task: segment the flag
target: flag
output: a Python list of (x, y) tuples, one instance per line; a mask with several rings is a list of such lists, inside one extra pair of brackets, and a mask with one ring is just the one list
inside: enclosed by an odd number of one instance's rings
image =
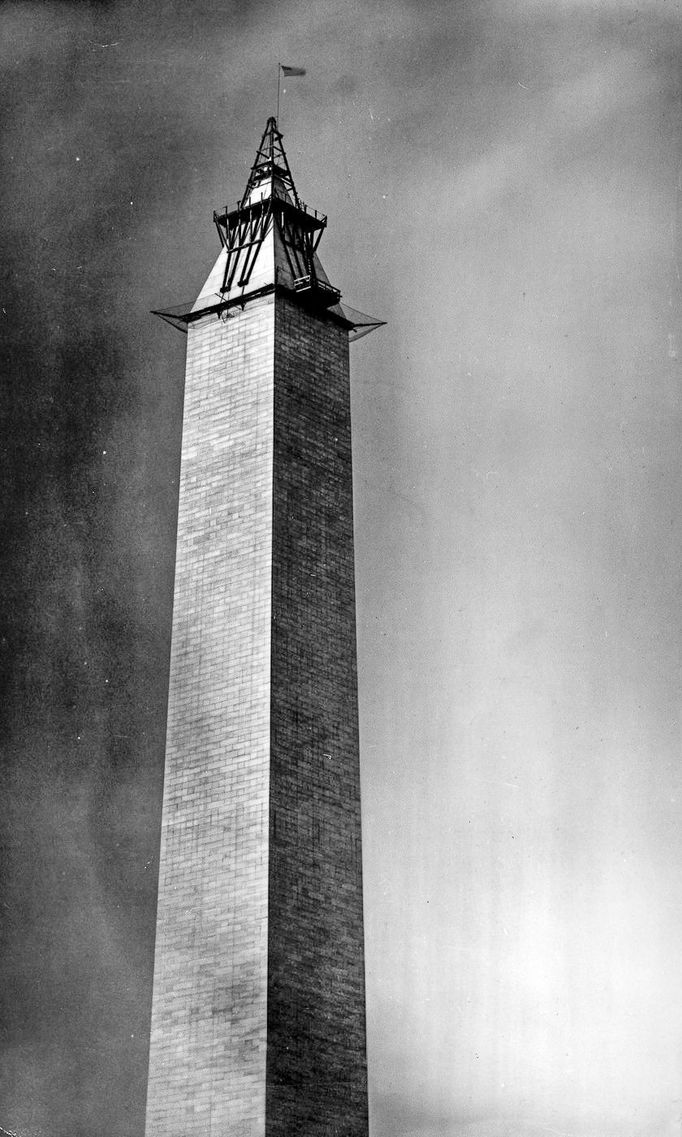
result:
[(286, 76), (304, 76), (306, 73), (306, 69), (302, 68), (283, 65), (280, 64), (281, 69), (282, 73)]

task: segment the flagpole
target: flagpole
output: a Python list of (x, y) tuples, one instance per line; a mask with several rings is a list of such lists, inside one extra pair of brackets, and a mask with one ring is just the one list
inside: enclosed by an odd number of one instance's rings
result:
[(280, 105), (280, 96), (281, 74), (281, 64), (282, 63), (278, 62), (278, 69), (277, 92), (277, 109), (276, 120), (279, 125)]

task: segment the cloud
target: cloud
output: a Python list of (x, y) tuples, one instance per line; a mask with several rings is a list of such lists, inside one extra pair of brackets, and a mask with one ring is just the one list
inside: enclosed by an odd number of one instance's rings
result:
[(613, 119), (639, 107), (660, 89), (660, 77), (639, 52), (617, 51), (590, 68), (557, 84), (550, 90), (534, 91), (531, 78), (528, 94), (516, 99), (516, 120), (502, 139), (493, 139), (483, 156), (463, 164), (463, 168), (451, 170), (426, 185), (418, 185), (410, 178), (405, 189), (419, 201), (424, 212), (434, 209), (445, 194), (450, 206), (459, 212), (484, 211), (508, 192), (542, 187), (548, 175), (559, 176), (562, 165), (567, 167), (566, 178), (571, 179), (570, 164), (579, 156), (582, 144), (595, 130), (608, 130)]
[(554, 20), (577, 14), (584, 16), (591, 13), (598, 17), (611, 16), (621, 17), (633, 12), (636, 19), (646, 20), (651, 17), (660, 17), (666, 21), (677, 22), (680, 18), (679, 9), (667, 0), (608, 0), (531, 0), (520, 0), (514, 6), (513, 10), (501, 3), (493, 3), (497, 14), (504, 19), (524, 18), (528, 15), (541, 16), (547, 14)]

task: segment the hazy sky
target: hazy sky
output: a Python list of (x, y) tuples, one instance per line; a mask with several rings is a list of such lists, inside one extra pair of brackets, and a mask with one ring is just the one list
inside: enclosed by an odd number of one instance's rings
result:
[(5, 3), (0, 10), (2, 105), (2, 610), (0, 649), (4, 882), (0, 1126), (47, 1137), (138, 1137), (142, 1135), (185, 338), (147, 312), (195, 297), (219, 249), (211, 211), (239, 197), (275, 95), (277, 60), (308, 69), (287, 84), (279, 120), (299, 193), (331, 218), (319, 255), (346, 302), (389, 321), (352, 353), (372, 1137), (671, 1137), (682, 1129), (682, 852), (680, 743), (682, 487), (678, 209), (682, 158), (681, 7), (665, 0), (452, 0), (448, 3), (155, 0), (149, 3)]

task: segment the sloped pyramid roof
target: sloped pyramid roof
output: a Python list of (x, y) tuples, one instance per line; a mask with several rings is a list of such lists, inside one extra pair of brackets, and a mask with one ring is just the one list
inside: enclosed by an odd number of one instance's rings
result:
[(276, 120), (270, 117), (267, 123), (243, 195), (235, 209), (215, 216), (222, 243), (221, 250), (196, 300), (191, 304), (155, 312), (182, 329), (203, 313), (217, 310), (278, 286), (294, 294), (311, 281), (326, 294), (323, 306), (327, 312), (348, 327), (352, 338), (357, 338), (383, 323), (340, 304), (340, 293), (332, 287), (315, 250), (327, 219), (304, 204), (297, 193)]
[[(287, 289), (293, 289), (295, 280), (311, 270), (290, 247), (286, 250), (282, 228), (277, 223), (269, 225), (258, 250), (250, 272), (247, 286), (238, 284), (249, 256), (249, 251), (246, 247), (239, 251), (236, 264), (231, 263), (231, 288), (225, 289), (226, 267), (229, 253), (227, 247), (223, 247), (192, 309), (193, 313), (208, 305), (216, 294), (230, 298), (244, 294), (249, 294), (276, 283)], [(277, 128), (275, 119), (271, 117), (268, 121), (239, 206), (242, 210), (270, 202), (285, 202), (306, 216), (309, 212), (298, 196), (284, 148), (281, 134)], [(330, 284), (316, 252), (312, 256), (312, 270), (318, 280)], [(320, 225), (327, 224), (324, 218)]]

